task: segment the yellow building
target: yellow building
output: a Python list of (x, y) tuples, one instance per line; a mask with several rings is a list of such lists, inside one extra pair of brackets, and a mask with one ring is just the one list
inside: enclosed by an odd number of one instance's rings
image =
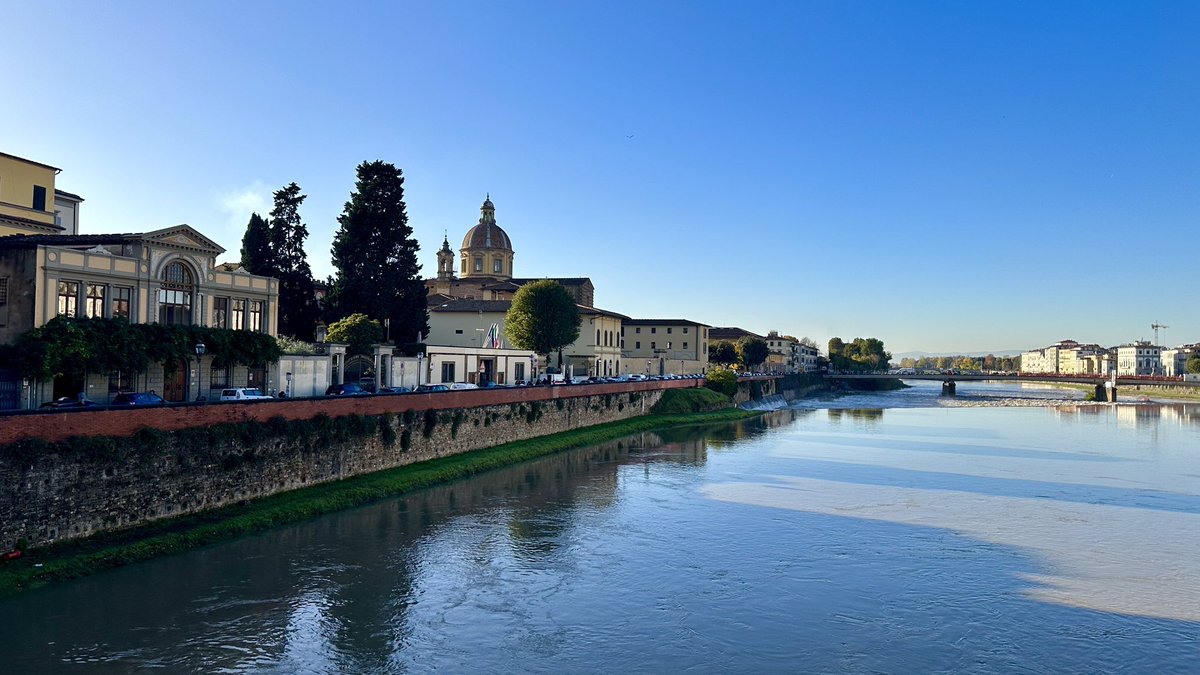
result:
[(19, 234), (77, 234), (79, 205), (84, 200), (77, 195), (55, 189), (55, 179), (61, 169), (4, 153), (0, 153), (0, 236)]

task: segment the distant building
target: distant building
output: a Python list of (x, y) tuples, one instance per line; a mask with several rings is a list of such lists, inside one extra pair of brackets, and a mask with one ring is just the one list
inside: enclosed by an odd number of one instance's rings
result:
[(617, 374), (701, 374), (707, 372), (708, 360), (709, 325), (683, 319), (628, 319), (623, 321), (621, 337), (622, 370)]
[(801, 370), (799, 359), (799, 341), (791, 336), (781, 336), (777, 331), (771, 330), (765, 337), (769, 351), (768, 358), (765, 364), (765, 369), (769, 372), (775, 373), (796, 372)]
[(1155, 375), (1163, 375), (1161, 359), (1161, 347), (1154, 345), (1147, 341), (1139, 341), (1134, 343), (1118, 346), (1116, 350), (1117, 354), (1116, 362), (1117, 374), (1121, 376)]
[(1191, 344), (1180, 346), (1162, 351), (1161, 358), (1164, 375), (1175, 377), (1179, 377), (1187, 374), (1186, 365), (1189, 359), (1194, 356), (1200, 356), (1200, 344)]
[(1063, 340), (1046, 348), (1022, 352), (1019, 371), (1034, 374), (1059, 374), (1061, 367), (1060, 354), (1065, 351), (1069, 351), (1077, 348), (1080, 344), (1073, 340)]

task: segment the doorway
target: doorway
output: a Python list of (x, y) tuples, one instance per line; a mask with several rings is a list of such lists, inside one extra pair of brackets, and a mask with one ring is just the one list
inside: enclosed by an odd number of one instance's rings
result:
[(162, 397), (167, 401), (172, 402), (182, 402), (187, 400), (188, 392), (188, 378), (191, 369), (189, 362), (182, 361), (176, 365), (174, 372), (169, 375), (164, 374), (164, 381)]

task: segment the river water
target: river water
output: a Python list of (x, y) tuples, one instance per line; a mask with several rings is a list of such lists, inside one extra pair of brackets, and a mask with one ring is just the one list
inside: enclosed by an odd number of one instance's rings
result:
[(1200, 405), (1172, 404), (990, 407), (1001, 400), (1078, 398), (1078, 393), (987, 384), (963, 393), (950, 408), (931, 385), (904, 391), (809, 401), (746, 423), (645, 434), (556, 456), (278, 530), (57, 585), (0, 602), (0, 672), (120, 672), (489, 673), (833, 672), (837, 673), (1192, 673), (1200, 671)]

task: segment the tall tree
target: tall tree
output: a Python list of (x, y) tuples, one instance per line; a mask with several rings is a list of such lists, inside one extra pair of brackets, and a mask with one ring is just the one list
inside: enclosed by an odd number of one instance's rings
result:
[(736, 349), (739, 357), (745, 368), (752, 369), (766, 361), (770, 353), (769, 348), (765, 340), (748, 336), (743, 336), (736, 342)]
[(717, 340), (719, 341), (710, 342), (708, 348), (708, 356), (711, 363), (728, 367), (737, 362), (739, 357), (732, 342), (725, 340)]
[(402, 171), (392, 164), (374, 160), (357, 166), (356, 187), (338, 220), (340, 226), (332, 245), (332, 261), (336, 271), (328, 300), (327, 315), (331, 320), (358, 312), (389, 324), (390, 336), (397, 341), (415, 341), (418, 335), (428, 333), (428, 315), (425, 290), (417, 260), (419, 246), (407, 221)]
[(252, 274), (271, 276), (278, 270), (271, 247), (271, 237), (269, 223), (257, 213), (253, 213), (250, 218), (242, 242), (240, 263), (242, 267)]
[[(269, 273), (280, 281), (279, 304), (279, 333), (305, 340), (313, 340), (319, 315), (315, 292), (315, 285), (303, 246), (309, 233), (299, 214), (299, 209), (305, 198), (297, 184), (293, 183), (274, 193), (274, 206), (269, 216), (268, 234), (274, 269)], [(266, 272), (257, 272), (248, 268), (252, 273), (261, 274)], [(249, 226), (246, 237), (250, 236)]]
[(562, 348), (573, 343), (579, 336), (581, 321), (577, 305), (569, 292), (560, 284), (552, 280), (540, 280), (522, 286), (515, 294), (505, 320), (505, 331), (513, 345), (546, 356), (558, 350), (558, 367), (562, 367)]

